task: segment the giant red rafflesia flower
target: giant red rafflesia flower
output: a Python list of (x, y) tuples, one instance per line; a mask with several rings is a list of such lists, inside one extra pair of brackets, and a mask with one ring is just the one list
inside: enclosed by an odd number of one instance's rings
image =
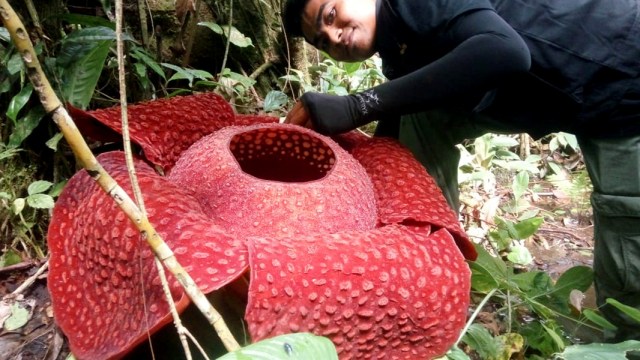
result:
[[(219, 96), (208, 93), (129, 106), (131, 136), (145, 155), (135, 163), (150, 221), (205, 294), (220, 288), (250, 270), (250, 283), (246, 318), (253, 341), (284, 333), (307, 331), (331, 338), (342, 359), (390, 358), (421, 359), (443, 355), (454, 342), (465, 321), (469, 298), (470, 272), (463, 255), (474, 260), (475, 251), (433, 180), (407, 150), (391, 139), (371, 138), (353, 133), (331, 139), (297, 126), (277, 124), (276, 117), (236, 115)], [(129, 220), (83, 170), (72, 178), (56, 203), (48, 235), (51, 256), (49, 282), (56, 321), (69, 339), (72, 351), (78, 358), (95, 359), (121, 357), (171, 319), (153, 262), (153, 255)], [(88, 112), (70, 109), (82, 132), (97, 139), (115, 138), (121, 110), (114, 108)], [(131, 191), (122, 152), (100, 154), (99, 161), (126, 191)], [(172, 295), (180, 312), (190, 303), (175, 279), (169, 276)], [(149, 164), (159, 166), (167, 176), (158, 175)]]

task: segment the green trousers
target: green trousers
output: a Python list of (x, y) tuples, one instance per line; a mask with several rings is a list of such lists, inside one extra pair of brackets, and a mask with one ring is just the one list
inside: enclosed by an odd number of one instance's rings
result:
[[(578, 137), (579, 142), (594, 189), (591, 200), (594, 216), (594, 234), (595, 238), (594, 263), (595, 282), (597, 301), (600, 309), (611, 322), (619, 328), (616, 332), (605, 333), (605, 340), (615, 342), (631, 339), (640, 340), (640, 324), (605, 303), (607, 298), (613, 298), (640, 311), (640, 134), (629, 138), (599, 139)], [(403, 116), (400, 124), (399, 141), (410, 149), (439, 185), (453, 209), (459, 209), (457, 172), (460, 155), (456, 145), (465, 139), (474, 138), (488, 132), (505, 133), (526, 132), (510, 128), (486, 118), (469, 118), (439, 111)]]

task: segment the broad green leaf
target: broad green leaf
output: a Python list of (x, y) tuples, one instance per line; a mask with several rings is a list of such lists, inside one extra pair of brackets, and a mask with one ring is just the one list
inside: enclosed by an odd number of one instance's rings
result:
[(272, 90), (266, 95), (264, 102), (264, 112), (268, 112), (276, 110), (280, 108), (286, 104), (288, 100), (288, 98), (286, 94), (280, 91)]
[(5, 330), (9, 331), (13, 331), (18, 329), (25, 325), (28, 321), (30, 317), (29, 312), (24, 308), (17, 303), (14, 303), (11, 307), (11, 315), (5, 320), (3, 325)]
[(9, 138), (8, 146), (14, 148), (19, 147), (22, 143), (33, 131), (40, 123), (40, 121), (44, 118), (45, 114), (45, 110), (41, 104), (37, 104), (37, 105), (31, 108), (24, 117), (20, 119), (16, 122), (15, 127)]
[(492, 256), (481, 246), (475, 245), (478, 255), (477, 259), (469, 264), (472, 271), (472, 276), (471, 285), (473, 289), (481, 292), (486, 293), (498, 287), (500, 283), (504, 281), (507, 277), (508, 271), (506, 265), (502, 259)]
[(590, 309), (584, 309), (582, 313), (585, 317), (586, 318), (595, 324), (606, 330), (614, 330), (618, 328), (610, 322), (605, 318), (594, 311)]
[(31, 183), (28, 187), (28, 194), (31, 195), (42, 193), (48, 190), (54, 184), (50, 182), (42, 180), (38, 180)]
[(343, 65), (344, 65), (344, 69), (348, 76), (354, 73), (359, 70), (362, 64), (362, 62), (344, 62)]
[(4, 199), (7, 200), (11, 198), (11, 195), (8, 193), (3, 191), (1, 192), (0, 193), (0, 199)]
[(520, 171), (516, 176), (513, 181), (512, 186), (514, 197), (516, 199), (520, 199), (528, 189), (529, 183), (529, 174), (525, 171)]
[(55, 184), (53, 186), (49, 192), (48, 194), (53, 197), (58, 197), (64, 188), (68, 180), (64, 180), (66, 181), (62, 181)]
[(472, 324), (463, 337), (462, 341), (476, 351), (482, 359), (497, 359), (502, 351), (502, 343), (491, 335), (486, 328), (479, 324)]
[(616, 300), (612, 298), (607, 298), (606, 303), (611, 305), (615, 307), (627, 315), (634, 320), (640, 323), (640, 310), (637, 309), (633, 307), (623, 304), (617, 300)]
[(148, 55), (145, 51), (135, 48), (132, 52), (132, 57), (138, 60), (142, 63), (166, 80), (166, 76), (160, 64)]
[(22, 88), (20, 92), (13, 97), (10, 102), (8, 108), (6, 112), (7, 117), (15, 123), (17, 119), (18, 114), (27, 102), (31, 96), (33, 89), (32, 85), (29, 83)]
[(531, 295), (532, 294), (536, 295), (547, 292), (551, 289), (552, 285), (552, 281), (550, 276), (546, 272), (540, 271), (529, 271), (527, 272), (519, 273), (512, 276), (511, 279), (512, 282), (517, 285), (520, 290)]
[(54, 199), (50, 195), (46, 194), (35, 194), (27, 197), (26, 200), (27, 203), (30, 207), (38, 209), (52, 209), (54, 206)]
[(565, 271), (557, 280), (553, 290), (555, 296), (558, 297), (564, 301), (568, 301), (571, 290), (576, 289), (585, 292), (590, 287), (593, 282), (593, 271), (590, 267), (584, 266), (575, 266)]
[(263, 340), (257, 343), (252, 344), (241, 349), (218, 358), (218, 360), (275, 360), (279, 359), (294, 360), (337, 360), (338, 358), (335, 347), (329, 339), (311, 334), (307, 333), (296, 333), (283, 335)]
[[(113, 43), (116, 39), (116, 34), (114, 30), (110, 28), (102, 26), (98, 26), (77, 30), (72, 32), (62, 40), (60, 51), (56, 59), (57, 66), (66, 69), (70, 67), (80, 59), (85, 57), (90, 53), (94, 51), (95, 47), (99, 47), (104, 42)], [(123, 40), (134, 40), (129, 36), (124, 33)]]
[(98, 80), (101, 73), (110, 48), (113, 42), (110, 40), (103, 40), (84, 43), (77, 43), (82, 45), (81, 56), (77, 56), (74, 62), (64, 70), (62, 81), (65, 86), (63, 88), (66, 100), (76, 107), (83, 109), (87, 108), (92, 98)]
[(516, 239), (525, 239), (535, 234), (544, 221), (543, 217), (534, 217), (519, 222), (514, 224), (513, 227), (517, 236)]
[(628, 358), (624, 355), (630, 351), (640, 351), (640, 341), (632, 340), (621, 342), (622, 343), (612, 344), (596, 343), (580, 345), (573, 345), (569, 346), (561, 353), (556, 355), (556, 359), (573, 360), (625, 360)]
[(0, 256), (0, 268), (6, 267), (9, 266), (20, 263), (22, 260), (21, 256), (18, 253), (11, 249), (8, 249), (5, 253)]

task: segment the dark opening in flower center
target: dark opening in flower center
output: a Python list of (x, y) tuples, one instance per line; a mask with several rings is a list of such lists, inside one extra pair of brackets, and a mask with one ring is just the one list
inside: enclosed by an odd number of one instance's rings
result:
[(244, 172), (260, 179), (285, 182), (307, 182), (321, 179), (331, 170), (335, 162), (335, 155), (328, 145), (320, 139), (291, 129), (271, 128), (262, 128), (241, 133), (232, 137), (229, 146), (234, 157)]

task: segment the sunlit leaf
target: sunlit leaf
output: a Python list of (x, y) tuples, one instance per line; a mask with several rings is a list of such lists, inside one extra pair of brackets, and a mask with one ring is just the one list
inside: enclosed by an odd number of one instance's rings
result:
[(3, 325), (5, 330), (9, 331), (13, 331), (18, 329), (24, 326), (28, 321), (30, 317), (29, 311), (28, 311), (20, 305), (18, 303), (14, 303), (11, 308), (11, 315), (5, 320)]
[(22, 212), (24, 208), (26, 203), (24, 198), (18, 198), (13, 201), (12, 206), (13, 213), (17, 215), (18, 214)]
[(46, 142), (46, 146), (55, 151), (57, 150), (57, 146), (59, 142), (63, 137), (63, 134), (60, 132), (58, 132), (50, 139)]
[(274, 360), (278, 359), (297, 360), (337, 360), (338, 358), (335, 347), (329, 339), (311, 334), (307, 333), (297, 333), (278, 336), (260, 341), (218, 358), (218, 360)]
[(42, 180), (38, 180), (31, 183), (28, 187), (28, 194), (31, 195), (42, 193), (48, 190), (53, 185), (51, 182)]
[(27, 197), (26, 200), (28, 205), (33, 208), (40, 209), (52, 209), (54, 206), (54, 199), (50, 195), (46, 194), (35, 194)]
[(280, 91), (273, 90), (269, 92), (265, 98), (264, 103), (264, 112), (268, 112), (276, 110), (280, 108), (286, 104), (288, 100), (288, 98), (286, 94)]
[(640, 351), (640, 341), (632, 340), (621, 342), (622, 343), (612, 344), (596, 343), (580, 345), (574, 345), (568, 346), (561, 354), (556, 354), (558, 359), (571, 360), (626, 360), (627, 358), (625, 354), (630, 351)]
[(512, 246), (510, 251), (507, 255), (508, 260), (515, 264), (522, 265), (529, 265), (533, 260), (532, 256), (528, 249), (524, 246), (520, 245), (515, 245), (517, 246)]

